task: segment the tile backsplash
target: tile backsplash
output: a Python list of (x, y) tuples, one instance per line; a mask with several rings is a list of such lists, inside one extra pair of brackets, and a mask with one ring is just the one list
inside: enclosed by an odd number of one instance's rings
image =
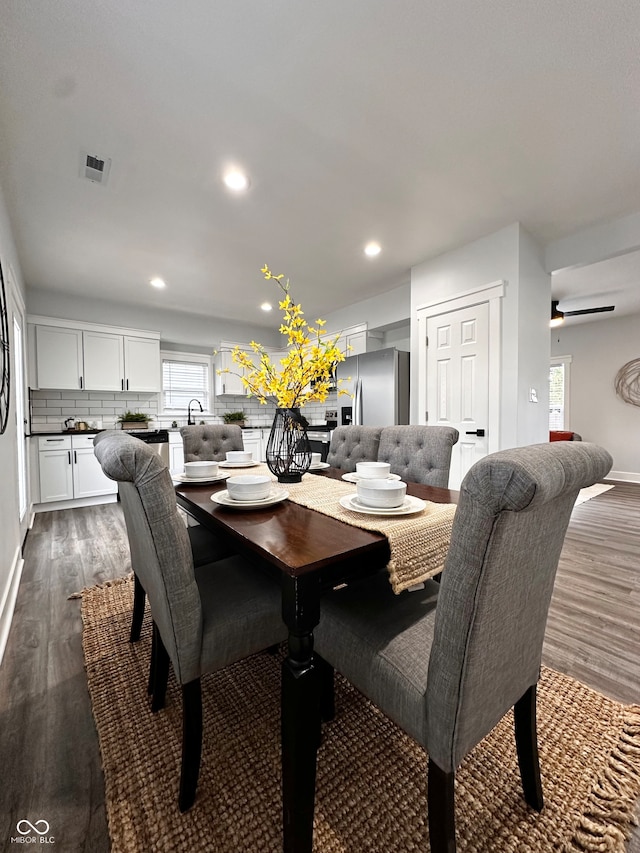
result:
[[(174, 420), (180, 427), (187, 423), (187, 411), (163, 413), (159, 411), (160, 394), (154, 393), (118, 393), (72, 390), (63, 391), (43, 390), (31, 390), (31, 431), (35, 433), (62, 430), (66, 419), (71, 417), (88, 422), (90, 427), (110, 429), (116, 427), (118, 416), (127, 410), (146, 412), (152, 418), (150, 428), (169, 428)], [(197, 410), (192, 413), (196, 422), (221, 423), (223, 412), (242, 410), (246, 413), (246, 425), (257, 427), (269, 427), (273, 420), (275, 408), (272, 404), (262, 405), (253, 398), (240, 396), (215, 399), (214, 414), (202, 414)], [(325, 423), (325, 409), (335, 409), (337, 405), (337, 394), (331, 394), (323, 404), (311, 404), (304, 407), (304, 413), (311, 424)]]
[(154, 427), (158, 426), (158, 393), (121, 393), (95, 392), (75, 390), (58, 391), (48, 390), (31, 390), (31, 432), (40, 432), (63, 429), (65, 420), (71, 417), (88, 423), (90, 427), (110, 429), (116, 426), (118, 416), (128, 410), (145, 412), (150, 415)]

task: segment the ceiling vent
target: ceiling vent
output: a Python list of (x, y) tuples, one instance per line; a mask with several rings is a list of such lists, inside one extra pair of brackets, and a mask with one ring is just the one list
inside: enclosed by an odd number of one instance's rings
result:
[(89, 154), (86, 152), (82, 152), (81, 157), (81, 177), (102, 185), (107, 183), (111, 166), (111, 159), (107, 158), (103, 158), (94, 154)]

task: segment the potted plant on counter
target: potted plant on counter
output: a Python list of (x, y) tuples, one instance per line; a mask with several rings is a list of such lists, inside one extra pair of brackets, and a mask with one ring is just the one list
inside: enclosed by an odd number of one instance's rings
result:
[(121, 429), (127, 430), (144, 429), (148, 428), (149, 422), (152, 418), (151, 416), (145, 413), (139, 412), (126, 411), (117, 418), (117, 422), (121, 424)]
[(245, 424), (245, 419), (246, 417), (244, 411), (236, 411), (234, 412), (227, 412), (223, 413), (222, 417), (225, 424), (234, 424), (244, 428)]

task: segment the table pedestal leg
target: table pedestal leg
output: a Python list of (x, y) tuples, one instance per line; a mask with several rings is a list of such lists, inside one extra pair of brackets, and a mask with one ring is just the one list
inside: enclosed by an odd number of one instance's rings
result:
[[(316, 582), (308, 583), (303, 579), (287, 578), (284, 583), (283, 596), (283, 615), (290, 631), (288, 655), (282, 664), (282, 762), (283, 784), (283, 836), (285, 853), (311, 853), (313, 837), (313, 822), (316, 770), (316, 754), (320, 736), (320, 681), (318, 671), (313, 665), (313, 639), (312, 628), (317, 624), (319, 615), (319, 595)], [(309, 606), (301, 606), (301, 601), (307, 601)]]

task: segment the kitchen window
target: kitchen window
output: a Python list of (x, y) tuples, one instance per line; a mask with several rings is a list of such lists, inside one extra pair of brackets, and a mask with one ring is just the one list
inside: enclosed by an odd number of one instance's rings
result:
[(570, 397), (570, 372), (571, 356), (559, 356), (551, 358), (549, 380), (549, 430), (570, 430), (570, 413), (569, 409)]
[(185, 353), (162, 352), (161, 356), (162, 360), (162, 379), (163, 407), (164, 411), (175, 410), (185, 411), (191, 399), (199, 399), (204, 411), (210, 411), (210, 398), (212, 362), (211, 357)]

